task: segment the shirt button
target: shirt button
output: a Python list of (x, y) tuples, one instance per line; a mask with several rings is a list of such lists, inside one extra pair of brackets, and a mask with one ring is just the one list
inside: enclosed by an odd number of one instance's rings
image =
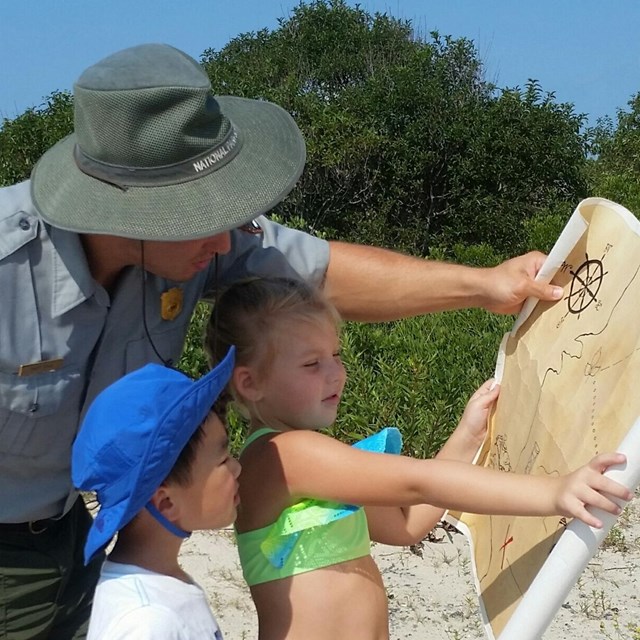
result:
[(29, 411), (30, 413), (34, 413), (38, 411), (39, 409), (39, 405), (36, 401), (36, 403), (34, 403), (30, 406)]
[(26, 218), (21, 218), (19, 222), (19, 227), (23, 230), (25, 231), (30, 229), (31, 225), (30, 221)]

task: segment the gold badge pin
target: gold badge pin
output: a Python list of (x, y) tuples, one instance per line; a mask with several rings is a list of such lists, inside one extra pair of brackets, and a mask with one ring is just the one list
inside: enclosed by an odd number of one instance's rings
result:
[(174, 287), (161, 294), (161, 315), (162, 319), (172, 321), (179, 315), (183, 307), (183, 290), (177, 287)]

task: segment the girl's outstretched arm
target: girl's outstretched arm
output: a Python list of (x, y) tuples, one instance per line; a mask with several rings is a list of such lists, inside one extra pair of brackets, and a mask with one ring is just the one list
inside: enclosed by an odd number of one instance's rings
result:
[(355, 449), (314, 431), (292, 431), (275, 435), (262, 450), (267, 470), (277, 465), (283, 489), (292, 501), (308, 497), (369, 506), (407, 506), (426, 503), (438, 507), (485, 514), (534, 516), (559, 515), (579, 518), (589, 525), (597, 527), (602, 524), (584, 508), (587, 504), (615, 514), (620, 513), (620, 508), (610, 497), (626, 500), (631, 499), (631, 492), (625, 487), (601, 474), (610, 466), (625, 462), (623, 454), (601, 454), (573, 473), (561, 477), (512, 474), (489, 469), (458, 461), (441, 459), (417, 460), (401, 456), (372, 453)]
[[(381, 543), (406, 546), (421, 541), (443, 517), (445, 509), (427, 504), (420, 504), (407, 507), (378, 507), (368, 506), (366, 509), (371, 539)], [(498, 396), (499, 388), (491, 378), (478, 388), (470, 398), (459, 424), (447, 441), (436, 455), (434, 459), (443, 459), (472, 462), (485, 439), (489, 413)]]

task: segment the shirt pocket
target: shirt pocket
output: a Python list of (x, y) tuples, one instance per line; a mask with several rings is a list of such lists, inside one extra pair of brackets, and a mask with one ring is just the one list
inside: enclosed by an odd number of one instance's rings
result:
[[(127, 343), (125, 361), (126, 371), (130, 372), (143, 366), (148, 363), (168, 364), (177, 367), (183, 348), (185, 338), (188, 328), (188, 322), (160, 331), (153, 331), (149, 337), (145, 336), (136, 340), (132, 340)], [(165, 361), (163, 363), (156, 353), (153, 347), (157, 350), (158, 354)]]
[(77, 428), (80, 400), (82, 393), (82, 381), (79, 371), (72, 367), (66, 367), (57, 371), (29, 376), (22, 376), (0, 372), (0, 453), (26, 457), (50, 456), (64, 450), (67, 456)]

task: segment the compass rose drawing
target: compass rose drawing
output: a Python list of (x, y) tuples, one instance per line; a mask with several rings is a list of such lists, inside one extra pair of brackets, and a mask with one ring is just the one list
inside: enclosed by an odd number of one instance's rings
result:
[(591, 259), (585, 252), (585, 259), (575, 271), (570, 264), (563, 263), (562, 270), (568, 270), (572, 278), (568, 294), (565, 298), (567, 305), (567, 313), (558, 321), (557, 328), (561, 325), (569, 314), (576, 315), (579, 319), (581, 314), (594, 303), (597, 310), (602, 304), (598, 296), (604, 277), (609, 273), (604, 268), (604, 258), (613, 245), (607, 244), (601, 259)]
[(592, 304), (598, 301), (597, 296), (601, 286), (603, 278), (608, 273), (604, 271), (602, 260), (594, 259), (590, 259), (586, 253), (586, 260), (580, 265), (576, 271), (570, 270), (570, 273), (573, 277), (570, 288), (570, 292), (566, 299), (568, 311), (573, 314), (578, 315)]

